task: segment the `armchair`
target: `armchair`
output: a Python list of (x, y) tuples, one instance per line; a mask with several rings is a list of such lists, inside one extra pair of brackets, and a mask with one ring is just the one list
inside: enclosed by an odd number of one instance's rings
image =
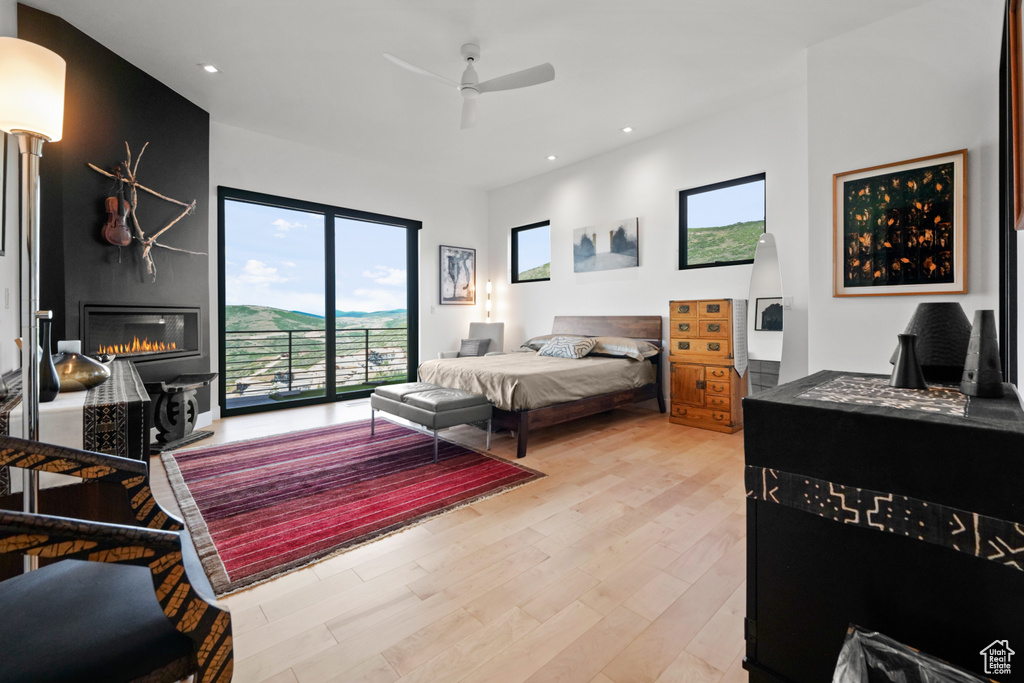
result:
[(230, 612), (214, 602), (212, 591), (183, 523), (159, 508), (150, 491), (146, 466), (142, 462), (2, 436), (0, 440), (0, 463), (79, 476), (84, 479), (114, 481), (124, 486), (126, 499), (140, 526), (102, 523), (64, 517), (0, 510), (0, 553), (19, 553), (60, 560), (0, 583), (0, 642), (5, 642), (0, 682), (30, 680), (177, 681), (194, 673), (197, 683), (230, 681), (233, 667)]
[[(466, 339), (489, 339), (486, 354), (503, 352), (504, 323), (487, 323), (471, 322), (469, 328), (469, 335)], [(460, 351), (447, 351), (438, 353), (438, 358), (456, 358), (460, 356)]]

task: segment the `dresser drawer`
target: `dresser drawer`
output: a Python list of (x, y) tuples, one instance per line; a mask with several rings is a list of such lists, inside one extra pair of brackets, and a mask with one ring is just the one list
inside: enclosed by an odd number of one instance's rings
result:
[(709, 381), (729, 381), (733, 370), (729, 367), (708, 366), (706, 369), (706, 379)]
[(731, 320), (727, 318), (723, 319), (708, 319), (701, 317), (697, 322), (696, 327), (698, 336), (704, 338), (725, 339), (727, 340), (731, 338)]
[(730, 412), (731, 404), (731, 399), (729, 394), (718, 394), (708, 393), (706, 399), (706, 407), (713, 410), (723, 412)]
[(723, 411), (705, 408), (696, 408), (685, 406), (673, 405), (671, 415), (674, 421), (681, 421), (692, 426), (716, 429), (728, 428), (732, 426), (732, 419), (729, 411)]
[(699, 324), (695, 317), (689, 318), (678, 318), (674, 317), (670, 319), (669, 334), (670, 338), (684, 338), (698, 336)]
[(691, 358), (697, 358), (726, 359), (731, 358), (731, 345), (729, 339), (713, 339), (692, 337), (688, 338), (674, 337), (670, 340), (669, 351), (670, 356), (681, 360)]
[(695, 301), (674, 301), (670, 303), (670, 318), (696, 318), (698, 314), (698, 310), (699, 302)]
[(722, 300), (703, 300), (698, 303), (698, 314), (700, 318), (723, 318), (728, 319), (731, 314), (731, 308), (730, 306), (731, 300), (724, 299)]
[(722, 381), (710, 379), (706, 381), (706, 391), (708, 395), (714, 395), (731, 396), (731, 385), (728, 380)]

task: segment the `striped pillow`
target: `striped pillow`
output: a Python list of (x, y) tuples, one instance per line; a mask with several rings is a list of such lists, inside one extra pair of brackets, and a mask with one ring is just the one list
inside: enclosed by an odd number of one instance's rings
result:
[(588, 337), (568, 336), (556, 336), (552, 338), (540, 348), (538, 355), (576, 359), (582, 358), (590, 352), (596, 345), (596, 339)]

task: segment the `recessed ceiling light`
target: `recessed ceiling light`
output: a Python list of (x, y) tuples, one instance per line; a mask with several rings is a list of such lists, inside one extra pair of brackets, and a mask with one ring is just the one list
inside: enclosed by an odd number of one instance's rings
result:
[(549, 161), (553, 161), (557, 159), (558, 158), (554, 155), (549, 155), (545, 158)]
[(632, 127), (628, 126), (621, 128), (622, 132), (627, 133), (629, 133), (633, 131)]
[(211, 64), (200, 64), (199, 66), (209, 73), (218, 73), (220, 70), (215, 66)]

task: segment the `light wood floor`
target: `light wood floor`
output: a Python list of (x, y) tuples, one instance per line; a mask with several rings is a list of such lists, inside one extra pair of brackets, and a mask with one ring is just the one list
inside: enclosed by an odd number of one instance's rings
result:
[[(675, 425), (655, 410), (635, 406), (535, 432), (524, 464), (550, 476), (224, 599), (233, 614), (237, 682), (466, 682), (573, 681), (601, 683), (747, 681), (742, 669), (745, 551), (742, 433), (727, 435)], [(368, 403), (362, 401), (225, 419), (214, 424), (216, 435), (203, 445), (369, 417)], [(484, 433), (469, 426), (447, 431), (448, 438), (482, 450)], [(514, 460), (514, 441), (509, 435), (492, 437), (492, 454)], [(154, 487), (161, 502), (173, 508), (173, 500), (154, 462)]]

